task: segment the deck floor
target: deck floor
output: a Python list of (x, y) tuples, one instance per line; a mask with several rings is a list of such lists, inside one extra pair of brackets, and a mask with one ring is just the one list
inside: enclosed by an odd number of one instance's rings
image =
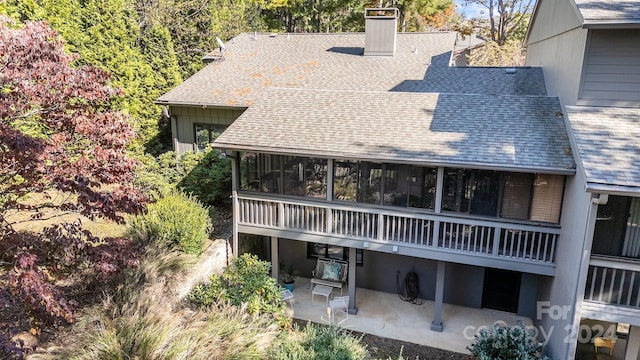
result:
[[(505, 312), (487, 309), (477, 309), (447, 304), (443, 304), (443, 320), (444, 328), (443, 332), (430, 331), (430, 325), (433, 318), (433, 301), (424, 301), (420, 306), (402, 300), (395, 294), (357, 288), (356, 293), (356, 305), (358, 309), (358, 314), (349, 316), (348, 320), (340, 313), (336, 318), (336, 323), (345, 328), (378, 336), (400, 340), (461, 353), (469, 353), (466, 347), (472, 343), (473, 336), (480, 327), (490, 326), (497, 321), (502, 321), (509, 325), (513, 325), (518, 320), (522, 320), (525, 325), (531, 325), (532, 321), (528, 318)], [(287, 303), (287, 314), (293, 318), (325, 324), (329, 324), (326, 297), (315, 295), (312, 303), (310, 279), (304, 278), (298, 278), (295, 284), (293, 309)], [(334, 289), (332, 296), (340, 296), (339, 289)], [(343, 295), (348, 295), (345, 287)]]

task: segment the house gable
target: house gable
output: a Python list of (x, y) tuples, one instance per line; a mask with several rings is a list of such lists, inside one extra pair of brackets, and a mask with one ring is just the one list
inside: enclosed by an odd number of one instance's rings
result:
[(538, 0), (531, 19), (525, 41), (527, 45), (535, 43), (563, 33), (581, 26), (582, 20), (581, 16), (574, 2), (563, 0)]

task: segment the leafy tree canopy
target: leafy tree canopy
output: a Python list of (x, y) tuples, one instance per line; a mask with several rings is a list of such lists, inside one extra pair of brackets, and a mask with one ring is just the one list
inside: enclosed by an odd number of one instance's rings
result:
[(479, 19), (474, 19), (475, 26), (480, 29), (481, 35), (485, 35), (491, 40), (495, 42), (499, 45), (503, 45), (509, 40), (518, 40), (522, 41), (526, 32), (531, 12), (535, 4), (535, 0), (464, 0), (468, 3), (477, 4), (486, 8), (488, 16), (488, 21)]
[[(105, 71), (89, 65), (79, 65), (78, 57), (65, 53), (62, 40), (49, 26), (41, 22), (26, 22), (23, 27), (16, 27), (5, 17), (0, 22), (0, 141), (0, 264), (10, 264), (14, 269), (2, 273), (1, 283), (8, 284), (13, 301), (23, 301), (33, 319), (56, 318), (73, 319), (72, 308), (60, 290), (51, 283), (53, 277), (61, 271), (75, 270), (80, 263), (93, 265), (98, 273), (112, 272), (135, 257), (128, 256), (125, 245), (117, 240), (103, 244), (76, 223), (49, 226), (41, 233), (17, 233), (15, 223), (26, 220), (14, 220), (9, 216), (19, 211), (32, 215), (27, 221), (67, 212), (79, 213), (91, 219), (98, 217), (123, 222), (122, 212), (136, 212), (145, 201), (137, 191), (129, 187), (136, 162), (126, 155), (126, 148), (134, 134), (126, 115), (113, 109), (111, 99), (122, 92), (109, 85), (109, 76)], [(28, 201), (31, 194), (39, 194), (44, 199), (38, 202)]]
[(161, 110), (153, 103), (160, 95), (181, 82), (177, 59), (168, 30), (153, 22), (146, 23), (143, 29), (138, 24), (138, 14), (132, 0), (8, 0), (4, 12), (21, 21), (32, 20), (45, 20), (64, 38), (67, 51), (81, 55), (75, 60), (75, 64), (89, 64), (111, 73), (110, 84), (123, 90), (122, 94), (113, 97), (109, 100), (116, 108), (131, 115), (139, 140), (137, 145), (147, 145), (147, 149), (158, 144), (152, 144), (158, 133), (158, 120)]

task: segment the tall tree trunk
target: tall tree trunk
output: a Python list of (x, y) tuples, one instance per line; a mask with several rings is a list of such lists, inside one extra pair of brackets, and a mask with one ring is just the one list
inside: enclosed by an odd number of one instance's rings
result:
[(490, 29), (490, 34), (491, 38), (493, 41), (497, 41), (495, 23), (495, 21), (493, 17), (494, 11), (494, 0), (489, 0), (489, 9)]

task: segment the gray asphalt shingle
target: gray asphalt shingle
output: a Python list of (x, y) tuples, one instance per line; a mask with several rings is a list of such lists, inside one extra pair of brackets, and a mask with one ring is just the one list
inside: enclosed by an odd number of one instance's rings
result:
[(252, 149), (261, 151), (341, 158), (353, 158), (386, 161), (452, 165), (566, 173), (572, 173), (574, 167), (558, 98), (538, 96), (496, 96), (453, 94), (346, 91), (327, 91), (273, 88), (265, 91), (215, 142), (216, 146), (229, 149), (244, 150)]
[(396, 55), (392, 57), (363, 56), (364, 33), (326, 34), (302, 34), (280, 35), (273, 37), (262, 35), (255, 41), (252, 34), (241, 34), (226, 45), (225, 60), (212, 63), (158, 99), (159, 103), (178, 105), (196, 105), (249, 107), (263, 89), (271, 87), (346, 90), (473, 93), (482, 94), (517, 94), (540, 95), (546, 94), (542, 72), (540, 68), (518, 68), (517, 74), (506, 74), (503, 68), (450, 68), (448, 64), (456, 37), (455, 33), (440, 32), (436, 33), (398, 33)]
[(640, 187), (640, 138), (640, 109), (634, 108), (567, 106), (567, 113), (573, 135), (576, 143), (578, 155), (586, 174), (587, 182), (592, 183), (630, 187)]
[(605, 22), (612, 23), (635, 23), (640, 22), (640, 0), (574, 0), (584, 20), (584, 24)]

